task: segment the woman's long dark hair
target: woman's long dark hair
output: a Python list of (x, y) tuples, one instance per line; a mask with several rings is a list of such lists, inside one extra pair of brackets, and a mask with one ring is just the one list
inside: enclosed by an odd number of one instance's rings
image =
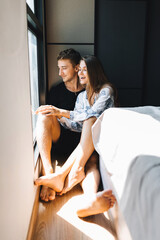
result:
[(86, 63), (88, 75), (89, 77), (89, 85), (87, 91), (88, 100), (91, 106), (91, 99), (94, 93), (99, 93), (99, 92), (104, 84), (106, 84), (111, 87), (112, 92), (113, 90), (114, 102), (115, 106), (118, 106), (117, 91), (117, 90), (108, 80), (105, 74), (102, 66), (99, 60), (94, 56), (90, 55), (85, 55), (87, 56), (82, 57), (82, 60)]

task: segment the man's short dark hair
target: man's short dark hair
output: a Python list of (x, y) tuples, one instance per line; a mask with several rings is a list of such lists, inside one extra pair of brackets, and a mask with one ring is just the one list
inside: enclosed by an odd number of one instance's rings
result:
[(61, 51), (57, 57), (57, 61), (60, 60), (65, 59), (69, 59), (73, 66), (73, 67), (77, 65), (77, 63), (78, 65), (81, 59), (81, 57), (80, 53), (72, 48), (68, 48), (70, 49), (67, 49), (63, 51)]

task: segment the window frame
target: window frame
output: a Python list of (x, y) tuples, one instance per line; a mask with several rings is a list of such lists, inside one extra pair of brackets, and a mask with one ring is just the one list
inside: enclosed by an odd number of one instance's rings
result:
[[(45, 30), (45, 26), (44, 7), (44, 0), (34, 0), (34, 8), (35, 12), (33, 13), (26, 1), (27, 22), (28, 26), (28, 28), (27, 29), (36, 36), (37, 40), (37, 55), (38, 75), (38, 85), (39, 101), (39, 105), (45, 104), (46, 102), (46, 85), (47, 87), (46, 80), (46, 49)], [(35, 165), (36, 165), (39, 154), (38, 148), (37, 146), (36, 137), (34, 133), (33, 134), (33, 141), (34, 155), (34, 159)]]

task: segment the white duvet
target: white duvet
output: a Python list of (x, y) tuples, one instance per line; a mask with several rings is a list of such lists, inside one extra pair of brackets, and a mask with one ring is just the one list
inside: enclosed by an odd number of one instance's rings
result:
[(160, 156), (160, 107), (145, 106), (147, 107), (129, 108), (111, 108), (105, 111), (96, 122), (92, 128), (93, 134), (93, 140), (95, 147), (108, 171), (112, 174), (111, 180), (116, 190), (120, 207), (130, 232), (133, 240), (160, 240)]

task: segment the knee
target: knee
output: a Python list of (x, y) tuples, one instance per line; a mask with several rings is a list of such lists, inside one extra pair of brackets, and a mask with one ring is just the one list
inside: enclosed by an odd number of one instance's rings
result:
[(89, 162), (94, 165), (98, 165), (99, 163), (99, 157), (98, 153), (95, 153), (95, 152), (91, 155), (90, 160)]
[(90, 160), (92, 163), (96, 163), (97, 164), (99, 160), (99, 154), (95, 151), (94, 151), (90, 158)]
[(92, 127), (92, 126), (95, 122), (96, 121), (96, 117), (92, 117), (84, 121), (84, 124), (88, 126)]
[(99, 164), (99, 157), (98, 153), (94, 152), (89, 159), (86, 166), (88, 168), (86, 169), (94, 168), (98, 168)]
[(92, 123), (92, 124), (96, 121), (96, 117), (90, 117), (89, 119), (85, 120), (87, 123)]
[(51, 117), (49, 116), (44, 115), (46, 114), (38, 114), (37, 122), (36, 127), (36, 129), (39, 129), (40, 127), (40, 129), (44, 127), (45, 127), (45, 128), (50, 126), (52, 123)]

